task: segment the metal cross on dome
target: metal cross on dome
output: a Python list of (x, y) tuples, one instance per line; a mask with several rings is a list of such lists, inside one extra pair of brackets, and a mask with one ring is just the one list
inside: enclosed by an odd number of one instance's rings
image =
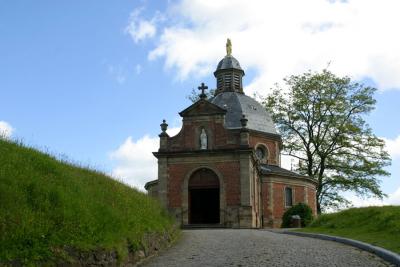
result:
[(200, 98), (202, 99), (207, 97), (205, 93), (205, 90), (208, 89), (208, 86), (207, 86), (203, 83), (200, 84), (202, 85), (197, 88), (200, 90), (201, 90)]

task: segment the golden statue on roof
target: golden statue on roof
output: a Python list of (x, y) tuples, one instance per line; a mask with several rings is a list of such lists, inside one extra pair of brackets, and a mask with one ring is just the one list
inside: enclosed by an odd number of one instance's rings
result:
[(228, 37), (226, 45), (226, 51), (228, 56), (231, 56), (232, 54), (232, 44), (230, 39)]

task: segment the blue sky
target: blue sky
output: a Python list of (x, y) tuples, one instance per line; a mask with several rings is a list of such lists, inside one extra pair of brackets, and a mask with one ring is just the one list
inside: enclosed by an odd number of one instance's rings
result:
[[(382, 189), (393, 197), (386, 202), (400, 204), (400, 126), (398, 122), (400, 111), (400, 42), (396, 33), (400, 20), (395, 13), (399, 4), (395, 1), (388, 1), (386, 6), (380, 5), (378, 1), (249, 1), (39, 1), (0, 0), (0, 128), (8, 128), (13, 138), (22, 139), (26, 143), (59, 154), (64, 154), (73, 160), (114, 174), (124, 181), (137, 186), (156, 178), (156, 163), (150, 152), (157, 149), (157, 137), (161, 120), (166, 118), (174, 133), (180, 125), (178, 113), (190, 104), (186, 96), (202, 82), (215, 87), (213, 72), (218, 62), (225, 54), (225, 39), (231, 37), (233, 44), (233, 53), (245, 70), (245, 90), (247, 94), (267, 94), (274, 83), (281, 82), (283, 77), (310, 69), (319, 70), (331, 62), (330, 69), (339, 75), (349, 75), (354, 79), (377, 87), (377, 108), (366, 118), (376, 134), (387, 139), (394, 162), (388, 169), (393, 176), (383, 179)], [(353, 199), (359, 205), (376, 203), (372, 200)]]

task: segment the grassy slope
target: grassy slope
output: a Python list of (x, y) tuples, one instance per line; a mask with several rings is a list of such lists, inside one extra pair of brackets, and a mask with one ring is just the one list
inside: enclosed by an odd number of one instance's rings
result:
[(116, 249), (123, 257), (127, 252), (127, 246), (138, 246), (141, 238), (145, 232), (164, 232), (172, 227), (172, 219), (166, 215), (157, 202), (151, 199), (144, 194), (110, 178), (101, 173), (61, 162), (50, 156), (33, 149), (12, 142), (0, 140), (0, 261), (18, 259), (28, 264), (40, 261), (48, 261), (63, 253), (61, 248), (66, 246), (84, 250), (99, 248)]
[(400, 253), (400, 206), (386, 206), (382, 207), (353, 208), (336, 213), (322, 215), (309, 226), (301, 231), (327, 234), (345, 237), (361, 241), (385, 248), (395, 252)]

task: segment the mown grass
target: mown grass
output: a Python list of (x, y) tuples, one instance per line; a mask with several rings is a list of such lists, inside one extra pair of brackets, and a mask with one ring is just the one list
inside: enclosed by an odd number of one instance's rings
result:
[(320, 216), (307, 227), (300, 231), (318, 233), (339, 236), (349, 238), (365, 242), (377, 246), (382, 247), (397, 253), (400, 253), (400, 206), (385, 206), (381, 207), (353, 208), (336, 213), (328, 214), (324, 214)]
[(85, 251), (94, 249), (103, 248), (109, 250), (116, 250), (122, 259), (128, 252), (128, 247), (136, 247), (140, 245), (140, 241), (145, 233), (163, 233), (173, 228), (173, 221), (155, 200), (136, 190), (110, 178), (102, 173), (59, 161), (52, 156), (24, 146), (19, 143), (0, 139), (0, 264), (8, 261), (17, 260), (26, 265), (34, 265), (38, 263), (53, 262), (65, 254), (65, 248), (72, 248)]

